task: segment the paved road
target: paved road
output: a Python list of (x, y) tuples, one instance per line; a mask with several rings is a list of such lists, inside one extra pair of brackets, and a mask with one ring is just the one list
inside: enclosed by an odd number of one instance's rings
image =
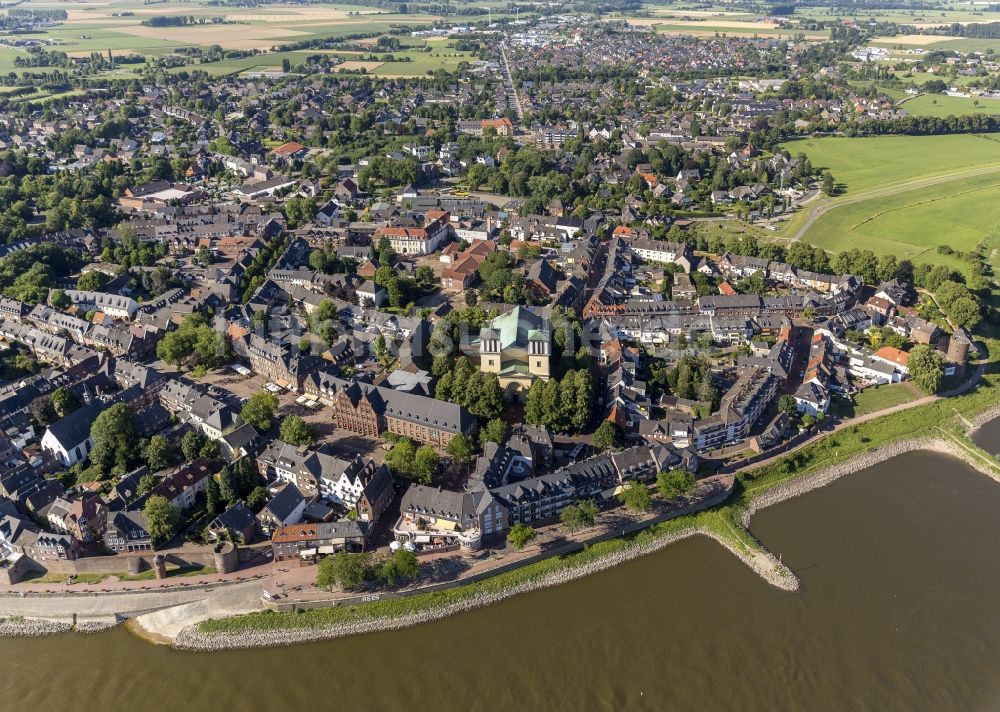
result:
[(76, 615), (81, 619), (106, 619), (116, 617), (131, 617), (145, 612), (203, 601), (224, 601), (230, 603), (236, 600), (256, 601), (258, 606), (262, 587), (261, 580), (229, 584), (211, 590), (195, 589), (168, 591), (147, 591), (118, 594), (96, 593), (88, 595), (34, 596), (23, 597), (10, 595), (0, 597), (0, 615), (10, 616), (17, 615), (29, 618), (69, 619)]
[(508, 93), (513, 97), (515, 109), (520, 123), (523, 124), (524, 120), (524, 113), (519, 94), (512, 80), (512, 76), (508, 57), (505, 46), (502, 42), (500, 46), (501, 51), (502, 65), (502, 69), (504, 76), (504, 83)]

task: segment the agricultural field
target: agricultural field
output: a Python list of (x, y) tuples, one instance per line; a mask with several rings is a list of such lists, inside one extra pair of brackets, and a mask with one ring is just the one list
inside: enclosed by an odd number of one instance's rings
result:
[(793, 155), (806, 152), (813, 165), (830, 170), (838, 183), (845, 186), (847, 195), (937, 175), (944, 175), (978, 167), (995, 166), (1000, 170), (1000, 143), (991, 138), (973, 135), (921, 136), (891, 136), (856, 138), (834, 137), (814, 138), (785, 143), (782, 147)]
[[(754, 37), (787, 37), (797, 31), (788, 28), (784, 28), (769, 20), (762, 20), (746, 15), (717, 14), (705, 12), (700, 14), (693, 11), (674, 11), (676, 12), (654, 13), (654, 17), (626, 17), (627, 22), (632, 25), (651, 27), (658, 33), (673, 34), (684, 34), (698, 36), (724, 35)], [(828, 33), (824, 31), (803, 32), (807, 38), (822, 39), (828, 37)]]
[(1000, 114), (1000, 99), (994, 98), (949, 96), (942, 94), (924, 94), (907, 100), (901, 103), (900, 107), (906, 110), (909, 115), (918, 116), (945, 117), (980, 113), (992, 115)]
[[(1000, 52), (1000, 39), (982, 38), (968, 38), (955, 36), (915, 34), (911, 35), (900, 35), (889, 37), (881, 37), (873, 39), (870, 44), (877, 46), (894, 48), (936, 50), (952, 50), (964, 53), (975, 52), (986, 52), (991, 49), (996, 53)], [(980, 22), (988, 22), (996, 20), (989, 18), (980, 18)]]
[(963, 272), (967, 265), (956, 256), (937, 253), (937, 246), (945, 243), (957, 251), (970, 251), (985, 240), (1000, 245), (1000, 142), (973, 134), (929, 137), (823, 138), (785, 144), (791, 153), (805, 152), (815, 166), (828, 168), (846, 191), (839, 198), (824, 198), (809, 206), (781, 229), (781, 236), (798, 237), (832, 252), (855, 248), (871, 249), (878, 254), (893, 254), (902, 259), (946, 265)]
[(732, 23), (720, 24), (714, 21), (709, 24), (696, 22), (684, 23), (655, 23), (651, 25), (656, 32), (667, 34), (685, 34), (697, 36), (706, 36), (723, 35), (730, 36), (787, 38), (794, 34), (802, 34), (808, 39), (825, 39), (829, 36), (827, 32), (807, 31), (802, 31), (778, 27), (764, 23)]
[[(314, 5), (271, 5), (259, 8), (218, 7), (205, 2), (182, 2), (177, 0), (147, 5), (138, 0), (84, 0), (72, 4), (67, 21), (44, 31), (20, 34), (17, 39), (46, 41), (51, 49), (65, 52), (71, 56), (86, 56), (92, 52), (137, 53), (152, 57), (162, 56), (181, 46), (217, 46), (233, 50), (260, 49), (268, 52), (278, 45), (313, 39), (340, 37), (353, 34), (387, 31), (393, 27), (429, 25), (444, 18), (433, 15), (392, 13), (382, 9), (357, 5), (318, 4)], [(456, 67), (461, 58), (445, 57), (437, 64), (416, 56), (411, 67), (391, 67), (385, 73), (390, 76), (422, 75), (435, 66)], [(248, 64), (221, 62), (218, 67), (198, 66), (217, 75), (244, 69), (263, 69), (281, 65), (281, 56), (254, 59)], [(205, 19), (206, 23), (173, 27), (152, 27), (141, 24), (150, 16), (191, 16)], [(0, 72), (15, 69), (14, 58), (27, 55), (20, 48), (0, 47)], [(28, 0), (19, 6), (29, 8), (66, 8), (65, 3), (48, 0)], [(447, 21), (458, 24), (480, 19), (480, 16), (448, 16)], [(211, 18), (222, 18), (224, 22), (214, 23)], [(497, 17), (504, 16), (498, 7)]]

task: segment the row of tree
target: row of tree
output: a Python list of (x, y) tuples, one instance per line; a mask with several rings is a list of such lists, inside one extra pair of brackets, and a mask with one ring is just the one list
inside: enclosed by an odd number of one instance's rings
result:
[(587, 369), (567, 371), (560, 380), (552, 378), (547, 381), (537, 380), (532, 384), (528, 391), (525, 404), (525, 422), (536, 425), (543, 425), (557, 432), (564, 433), (580, 433), (589, 421), (593, 407), (594, 393), (594, 381), (592, 373)]
[(419, 563), (415, 554), (404, 549), (398, 549), (390, 555), (376, 558), (371, 553), (358, 553), (342, 552), (321, 560), (317, 569), (316, 586), (329, 589), (336, 585), (345, 590), (356, 589), (369, 582), (377, 581), (390, 588), (413, 579), (419, 574)]
[(503, 392), (496, 374), (482, 372), (467, 359), (461, 356), (455, 362), (451, 370), (441, 375), (435, 389), (435, 397), (465, 407), (470, 413), (484, 420), (490, 420), (500, 417), (504, 408)]

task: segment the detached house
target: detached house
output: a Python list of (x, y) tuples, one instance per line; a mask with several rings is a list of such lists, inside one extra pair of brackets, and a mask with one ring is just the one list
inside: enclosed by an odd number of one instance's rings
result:
[(263, 531), (268, 534), (285, 525), (296, 524), (301, 521), (307, 504), (306, 500), (296, 486), (292, 484), (287, 484), (268, 503), (257, 516), (258, 523)]
[(104, 402), (94, 401), (81, 407), (49, 426), (42, 438), (41, 443), (42, 450), (48, 453), (64, 467), (69, 467), (88, 458), (94, 443), (90, 435), (91, 426), (101, 412), (108, 406)]

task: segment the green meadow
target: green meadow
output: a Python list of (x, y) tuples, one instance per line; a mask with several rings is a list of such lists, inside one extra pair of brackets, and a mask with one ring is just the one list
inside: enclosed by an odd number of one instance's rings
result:
[[(974, 134), (924, 137), (894, 136), (867, 138), (834, 137), (791, 142), (783, 146), (793, 154), (806, 152), (814, 166), (828, 168), (845, 191), (842, 196), (813, 205), (832, 206), (817, 217), (801, 238), (832, 252), (855, 248), (871, 249), (878, 254), (893, 254), (902, 259), (946, 265), (963, 272), (967, 266), (956, 256), (937, 253), (937, 246), (945, 243), (957, 251), (971, 251), (985, 239), (1000, 245), (1000, 141)], [(790, 237), (804, 222), (805, 210), (782, 231)]]
[(854, 248), (870, 249), (879, 254), (893, 254), (902, 259), (948, 265), (958, 270), (964, 270), (964, 264), (957, 258), (939, 254), (935, 248), (943, 243), (958, 251), (971, 251), (986, 237), (994, 235), (1000, 222), (1000, 172), (942, 183), (932, 187), (909, 191), (885, 197), (877, 197), (833, 208), (820, 217), (810, 228), (805, 237), (809, 242), (834, 252)]
[(954, 173), (964, 170), (987, 166), (1000, 165), (1000, 142), (980, 135), (957, 134), (937, 136), (886, 136), (857, 138), (835, 137), (812, 138), (784, 143), (782, 147), (793, 155), (805, 152), (814, 166), (829, 169), (837, 182), (845, 186), (847, 195), (929, 177)]
[(908, 100), (900, 105), (912, 116), (925, 116), (938, 117), (957, 116), (978, 113), (992, 115), (1000, 114), (1000, 99), (994, 98), (966, 97), (957, 97), (940, 94), (924, 94)]

